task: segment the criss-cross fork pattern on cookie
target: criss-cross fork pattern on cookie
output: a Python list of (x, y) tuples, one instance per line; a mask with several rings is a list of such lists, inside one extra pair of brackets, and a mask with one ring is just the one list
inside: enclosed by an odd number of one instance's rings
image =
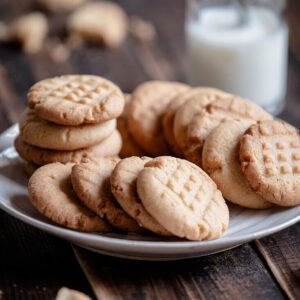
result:
[(111, 92), (110, 88), (102, 82), (101, 83), (96, 80), (90, 79), (86, 80), (82, 79), (82, 80), (75, 79), (61, 85), (56, 88), (51, 89), (47, 95), (60, 98), (65, 100), (82, 104), (91, 105), (97, 103), (101, 103)]
[(161, 195), (164, 196), (164, 194), (171, 192), (176, 194), (176, 198), (192, 211), (195, 211), (200, 209), (204, 211), (209, 202), (209, 198), (210, 194), (208, 186), (205, 179), (202, 174), (196, 174), (195, 170), (189, 168), (179, 163), (173, 173), (167, 174), (168, 180), (166, 185), (166, 189), (162, 191)]
[(98, 80), (97, 78), (93, 78), (82, 76), (78, 76), (70, 79), (66, 78), (64, 80), (60, 78), (50, 80), (46, 83), (41, 84), (40, 86), (33, 90), (28, 94), (35, 93), (44, 94), (46, 99), (48, 96), (68, 101), (87, 105), (91, 105), (100, 103), (112, 93), (112, 89), (108, 83), (102, 80)]
[(266, 140), (262, 142), (262, 149), (264, 166), (265, 170), (265, 174), (269, 177), (275, 176), (281, 174), (281, 175), (296, 174), (300, 174), (300, 142), (294, 139), (296, 138), (292, 136), (284, 141), (275, 140), (277, 141)]
[[(142, 201), (151, 214), (156, 217), (158, 221), (172, 233), (181, 237), (186, 237), (193, 240), (206, 240), (219, 237), (227, 227), (228, 221), (228, 210), (221, 194), (212, 180), (198, 167), (184, 160), (172, 158), (155, 158), (147, 164), (138, 179), (138, 187), (141, 194)], [(143, 188), (140, 187), (143, 183)]]

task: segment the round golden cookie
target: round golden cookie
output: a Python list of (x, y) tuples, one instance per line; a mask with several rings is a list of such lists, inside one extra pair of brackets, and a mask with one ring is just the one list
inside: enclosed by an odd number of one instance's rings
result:
[(28, 184), (28, 191), (32, 203), (39, 212), (52, 221), (60, 225), (76, 230), (90, 232), (108, 232), (110, 228), (101, 218), (84, 206), (77, 197), (72, 188), (70, 177), (71, 171), (73, 164), (52, 163), (41, 167), (33, 173)]
[(123, 158), (133, 156), (143, 156), (144, 152), (136, 143), (130, 133), (128, 128), (127, 117), (127, 112), (129, 104), (131, 100), (131, 95), (127, 94), (123, 96), (125, 96), (125, 107), (122, 114), (117, 120), (117, 128), (119, 131), (121, 135), (122, 139), (122, 147), (120, 151), (120, 157)]
[[(197, 88), (192, 88), (185, 91), (174, 97), (168, 106), (163, 115), (162, 120), (163, 132), (166, 140), (173, 151), (175, 153), (180, 157), (183, 157), (184, 155), (179, 146), (177, 145), (174, 133), (174, 125), (175, 115), (178, 109), (185, 103), (192, 98), (195, 99), (200, 95), (205, 94), (223, 93), (222, 91), (215, 89), (207, 87), (195, 87)], [(187, 114), (186, 113), (186, 109), (183, 115)], [(195, 106), (198, 107), (197, 103)], [(188, 111), (191, 112), (193, 111)]]
[(155, 156), (170, 153), (170, 150), (164, 138), (162, 130), (161, 117), (170, 102), (174, 96), (183, 91), (188, 89), (188, 86), (184, 84), (176, 82), (156, 81), (149, 81), (138, 86), (133, 92), (131, 101), (129, 105), (127, 118), (128, 122), (129, 130), (138, 145), (145, 151), (151, 155)]
[(240, 160), (243, 172), (253, 189), (262, 197), (266, 200), (281, 206), (294, 206), (300, 204), (300, 136), (297, 129), (283, 121), (265, 121), (251, 126), (240, 140)]
[(123, 9), (118, 4), (107, 1), (99, 1), (97, 2), (90, 2), (76, 10), (68, 19), (67, 24), (69, 30), (85, 39), (93, 42), (97, 42), (109, 47), (116, 47), (120, 45), (126, 37), (127, 33), (128, 22), (127, 17)]
[(183, 154), (189, 146), (189, 142), (187, 136), (188, 125), (196, 114), (201, 111), (209, 104), (218, 99), (230, 96), (230, 95), (220, 90), (208, 88), (206, 91), (201, 89), (199, 93), (198, 88), (197, 91), (189, 100), (184, 103), (176, 110), (174, 119), (173, 128), (173, 132), (175, 139), (176, 143)]
[(70, 126), (62, 126), (41, 119), (36, 116), (33, 110), (26, 110), (19, 124), (21, 137), (23, 141), (31, 145), (52, 150), (75, 150), (96, 145), (105, 140), (116, 128), (116, 121), (115, 119), (107, 121), (103, 123), (90, 125)]
[(26, 161), (31, 162), (35, 164), (42, 165), (54, 162), (58, 162), (65, 163), (70, 162), (79, 163), (85, 161), (87, 157), (105, 157), (116, 156), (118, 155), (122, 145), (122, 142), (120, 134), (116, 129), (112, 134), (100, 143), (94, 146), (77, 150), (69, 151), (50, 150), (41, 148), (34, 146), (28, 144), (23, 141), (20, 135), (16, 138), (15, 142), (15, 146), (16, 150), (20, 156)]
[(28, 99), (29, 107), (33, 109), (38, 117), (62, 125), (68, 125), (72, 126), (89, 123), (99, 123), (113, 119), (117, 117), (121, 114), (124, 107), (124, 96), (118, 87), (110, 81), (98, 76), (90, 75), (65, 75), (43, 80), (33, 85), (30, 89), (27, 95)]
[(136, 183), (137, 177), (140, 171), (143, 170), (145, 163), (149, 162), (152, 158), (145, 157), (141, 157), (131, 156), (133, 157), (126, 158), (122, 160), (118, 163), (113, 171), (110, 179), (111, 185), (111, 189), (116, 199), (124, 210), (126, 212), (134, 219), (143, 227), (151, 231), (160, 235), (167, 236), (172, 235), (164, 228), (147, 212), (142, 203), (137, 193), (136, 187)]
[(272, 206), (271, 202), (266, 201), (254, 191), (243, 174), (239, 159), (239, 142), (240, 138), (251, 125), (256, 122), (249, 120), (228, 120), (223, 122), (210, 133), (204, 144), (202, 158), (202, 164), (203, 168), (215, 182), (225, 199), (244, 207), (258, 209), (268, 208)]
[(165, 228), (174, 235), (191, 240), (209, 240), (218, 238), (224, 233), (228, 226), (229, 220), (229, 211), (220, 191), (217, 188), (215, 184), (203, 170), (188, 161), (172, 157), (157, 157), (146, 164), (143, 170), (139, 173), (137, 181), (137, 190), (140, 198), (147, 211)]
[(184, 151), (186, 158), (200, 166), (202, 162), (202, 150), (205, 140), (211, 131), (219, 125), (222, 121), (233, 119), (245, 119), (258, 121), (263, 120), (271, 120), (272, 116), (266, 112), (259, 106), (251, 102), (236, 96), (232, 96), (219, 99), (208, 105), (202, 111), (195, 115), (188, 126), (187, 133), (187, 146)]
[(123, 210), (115, 199), (111, 191), (110, 178), (112, 172), (119, 159), (111, 158), (98, 158), (95, 160), (91, 160), (87, 162), (75, 165), (72, 170), (71, 178), (73, 187), (76, 193), (83, 203), (90, 209), (109, 222), (112, 226), (121, 230), (132, 232), (141, 232), (140, 226), (128, 215)]

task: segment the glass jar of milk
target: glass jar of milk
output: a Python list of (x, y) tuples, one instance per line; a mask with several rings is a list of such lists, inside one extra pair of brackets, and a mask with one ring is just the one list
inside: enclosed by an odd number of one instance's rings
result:
[(248, 99), (260, 105), (273, 114), (279, 113), (284, 106), (287, 76), (288, 30), (282, 14), (285, 4), (284, 0), (191, 0), (187, 1), (186, 33), (188, 62), (187, 74), (189, 83), (193, 85), (210, 86), (215, 87)]

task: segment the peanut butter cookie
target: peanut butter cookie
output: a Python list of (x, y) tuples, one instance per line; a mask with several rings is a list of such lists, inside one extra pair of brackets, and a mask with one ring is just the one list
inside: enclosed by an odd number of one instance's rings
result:
[(178, 146), (183, 154), (184, 154), (190, 144), (187, 135), (188, 126), (195, 115), (200, 112), (209, 104), (218, 99), (226, 97), (230, 95), (222, 91), (214, 89), (207, 89), (206, 91), (202, 90), (196, 92), (190, 99), (180, 106), (180, 108), (176, 111), (174, 119), (173, 130), (175, 141)]
[(112, 134), (100, 143), (94, 146), (77, 150), (69, 151), (49, 150), (30, 145), (24, 142), (19, 135), (15, 141), (15, 146), (16, 150), (23, 159), (27, 161), (35, 164), (42, 165), (54, 162), (58, 162), (65, 163), (70, 162), (79, 163), (84, 161), (88, 157), (106, 157), (117, 156), (121, 148), (122, 142), (119, 132), (116, 129)]
[(27, 94), (29, 107), (33, 109), (38, 117), (62, 125), (69, 125), (73, 126), (88, 123), (99, 123), (116, 118), (122, 113), (124, 106), (124, 97), (121, 91), (115, 84), (108, 80), (98, 76), (88, 75), (65, 75), (47, 79), (40, 81), (32, 86)]
[(62, 226), (81, 231), (92, 232), (107, 232), (111, 229), (102, 219), (83, 205), (77, 197), (72, 188), (70, 177), (73, 164), (52, 163), (44, 166), (38, 169), (32, 176), (29, 181), (28, 188), (29, 195), (32, 203), (39, 212), (52, 221)]
[(219, 238), (224, 233), (228, 226), (229, 218), (229, 211), (220, 191), (217, 188), (215, 184), (203, 170), (188, 161), (172, 157), (157, 157), (146, 164), (143, 170), (139, 173), (137, 181), (137, 190), (143, 204), (146, 209), (163, 227), (176, 236), (193, 240), (207, 240)]
[(228, 120), (223, 122), (211, 132), (204, 143), (203, 152), (203, 168), (215, 182), (222, 193), (225, 199), (244, 207), (258, 209), (268, 208), (272, 206), (271, 202), (266, 201), (254, 191), (243, 174), (239, 159), (239, 142), (240, 138), (251, 125), (256, 122), (249, 120)]
[(226, 96), (215, 101), (205, 107), (202, 111), (195, 115), (188, 126), (187, 133), (187, 146), (184, 151), (186, 158), (200, 166), (202, 162), (202, 150), (204, 142), (209, 133), (223, 121), (231, 119), (245, 119), (258, 121), (263, 120), (271, 120), (272, 116), (266, 112), (259, 106), (251, 102), (236, 96)]
[(184, 155), (179, 146), (177, 145), (174, 133), (174, 123), (175, 115), (177, 111), (181, 106), (189, 100), (193, 98), (194, 99), (200, 95), (204, 95), (212, 93), (221, 93), (223, 92), (216, 89), (205, 87), (199, 87), (195, 88), (192, 88), (185, 91), (174, 97), (166, 109), (162, 118), (162, 123), (164, 135), (169, 145), (175, 154), (180, 157), (183, 157)]
[(97, 159), (94, 159), (86, 163), (78, 164), (73, 167), (71, 177), (74, 190), (83, 203), (90, 209), (106, 220), (114, 227), (121, 230), (132, 232), (140, 232), (142, 231), (139, 225), (121, 208), (111, 192), (110, 177), (113, 170), (118, 160), (113, 158), (101, 158)]
[(137, 177), (140, 171), (143, 170), (145, 163), (149, 162), (152, 158), (144, 157), (139, 157), (133, 156), (122, 160), (117, 164), (112, 174), (110, 179), (112, 192), (119, 203), (124, 210), (143, 227), (151, 231), (160, 235), (167, 236), (171, 235), (168, 231), (161, 226), (146, 210), (143, 205), (137, 193), (136, 184)]
[(75, 150), (96, 145), (105, 140), (116, 128), (116, 120), (114, 119), (98, 124), (74, 126), (64, 126), (43, 120), (36, 116), (33, 110), (26, 110), (19, 124), (21, 137), (23, 141), (31, 145), (43, 148), (55, 150)]
[(184, 84), (176, 82), (156, 81), (149, 81), (138, 86), (133, 92), (131, 101), (128, 110), (128, 123), (129, 129), (136, 143), (147, 153), (154, 156), (170, 153), (170, 150), (164, 138), (161, 121), (161, 117), (165, 111), (168, 105), (174, 96), (183, 91), (188, 89), (188, 86)]
[(300, 136), (298, 131), (292, 126), (283, 121), (274, 120), (261, 122), (250, 127), (240, 141), (240, 159), (243, 172), (253, 189), (263, 198), (275, 204), (283, 206), (292, 206), (300, 204)]

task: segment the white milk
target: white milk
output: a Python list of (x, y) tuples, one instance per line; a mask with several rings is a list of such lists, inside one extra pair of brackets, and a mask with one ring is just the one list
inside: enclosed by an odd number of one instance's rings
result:
[(217, 7), (202, 8), (199, 12), (198, 19), (189, 21), (186, 25), (187, 47), (189, 59), (188, 80), (192, 85), (213, 86), (249, 99), (257, 103), (272, 112), (279, 110), (280, 102), (284, 100), (286, 89), (288, 37), (288, 30), (285, 22), (269, 9), (253, 7), (249, 9), (249, 20), (243, 25), (239, 25), (237, 11), (232, 7)]

